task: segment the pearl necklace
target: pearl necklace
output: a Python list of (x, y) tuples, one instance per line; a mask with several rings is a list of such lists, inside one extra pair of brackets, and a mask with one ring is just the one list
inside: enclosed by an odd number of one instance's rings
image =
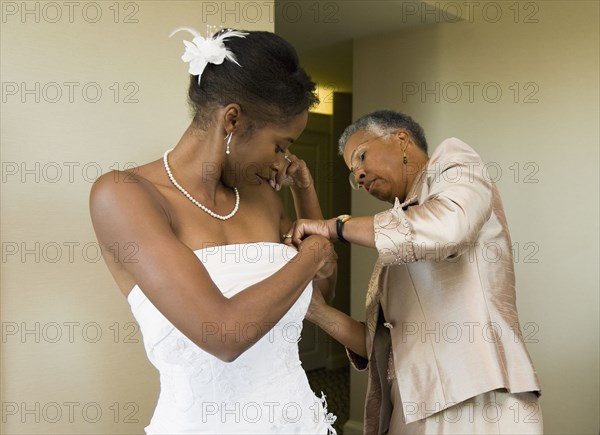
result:
[(179, 190), (193, 203), (205, 212), (211, 216), (218, 219), (223, 220), (227, 220), (234, 216), (237, 212), (239, 207), (239, 201), (240, 201), (238, 189), (234, 187), (235, 197), (235, 205), (233, 210), (227, 215), (223, 216), (216, 213), (206, 207), (200, 203), (194, 198), (180, 185), (178, 183), (173, 176), (167, 160), (167, 156), (173, 150), (171, 149), (164, 152), (163, 158), (164, 166), (168, 176), (173, 185)]

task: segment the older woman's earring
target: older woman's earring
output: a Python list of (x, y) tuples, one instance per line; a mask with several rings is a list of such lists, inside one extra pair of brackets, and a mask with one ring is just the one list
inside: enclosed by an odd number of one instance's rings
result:
[(230, 155), (230, 143), (232, 138), (233, 132), (232, 130), (231, 132), (223, 139), (227, 141), (226, 144), (226, 154)]
[(403, 152), (403, 163), (405, 166), (408, 162), (408, 160), (406, 154), (406, 150), (408, 146), (408, 142), (407, 145), (404, 147)]

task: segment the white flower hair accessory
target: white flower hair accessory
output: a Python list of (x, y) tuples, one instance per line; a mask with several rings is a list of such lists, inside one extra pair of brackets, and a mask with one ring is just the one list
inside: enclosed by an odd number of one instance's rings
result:
[(234, 54), (226, 48), (224, 43), (228, 38), (235, 37), (244, 37), (249, 34), (231, 29), (227, 29), (214, 38), (213, 33), (209, 30), (206, 38), (202, 37), (199, 32), (191, 28), (182, 27), (173, 31), (169, 37), (171, 37), (178, 32), (183, 30), (191, 33), (194, 37), (192, 42), (185, 40), (183, 42), (186, 48), (184, 53), (181, 58), (185, 62), (189, 62), (189, 73), (198, 76), (198, 84), (200, 84), (202, 74), (208, 63), (217, 64), (221, 64), (226, 58), (239, 66), (241, 66), (237, 61)]

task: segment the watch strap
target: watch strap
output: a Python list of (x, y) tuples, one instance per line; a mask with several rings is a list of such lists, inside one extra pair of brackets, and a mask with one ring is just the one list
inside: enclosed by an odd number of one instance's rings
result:
[(336, 229), (338, 240), (341, 242), (348, 243), (348, 242), (343, 236), (343, 228), (344, 224), (352, 217), (349, 215), (341, 215), (336, 218)]

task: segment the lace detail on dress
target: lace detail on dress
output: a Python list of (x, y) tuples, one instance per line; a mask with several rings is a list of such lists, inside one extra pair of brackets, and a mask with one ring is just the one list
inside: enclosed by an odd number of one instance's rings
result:
[(326, 395), (321, 391), (321, 396), (320, 400), (322, 405), (325, 419), (325, 423), (327, 424), (328, 435), (337, 435), (337, 431), (333, 427), (333, 425), (338, 418), (332, 413), (328, 412), (327, 406), (328, 407), (326, 399)]

